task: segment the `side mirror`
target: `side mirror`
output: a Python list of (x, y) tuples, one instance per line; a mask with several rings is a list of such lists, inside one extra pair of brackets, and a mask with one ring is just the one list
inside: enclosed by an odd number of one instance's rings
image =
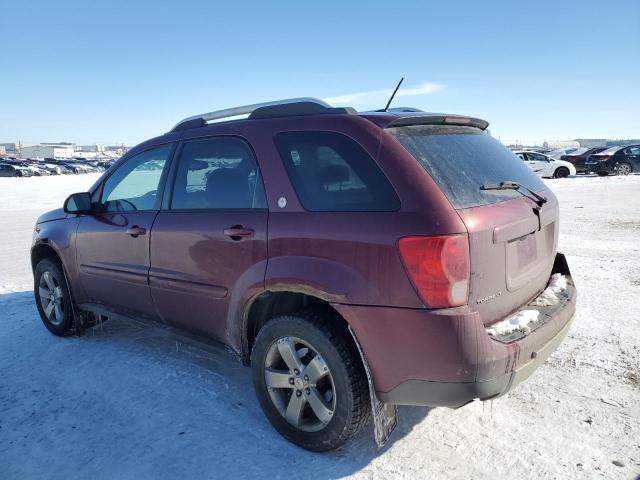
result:
[(63, 209), (65, 213), (72, 213), (76, 214), (89, 213), (92, 211), (92, 206), (91, 197), (90, 193), (86, 192), (80, 193), (75, 193), (69, 196), (64, 202)]

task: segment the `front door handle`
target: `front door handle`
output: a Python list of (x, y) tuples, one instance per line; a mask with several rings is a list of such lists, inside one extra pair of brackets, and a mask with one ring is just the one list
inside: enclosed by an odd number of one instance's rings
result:
[(126, 230), (126, 233), (131, 236), (135, 238), (139, 236), (140, 235), (144, 235), (146, 234), (146, 230), (145, 228), (134, 225)]
[(239, 225), (235, 225), (229, 228), (223, 230), (223, 235), (228, 237), (236, 241), (242, 240), (244, 238), (248, 238), (253, 237), (254, 233), (255, 233), (253, 229), (247, 228), (242, 227), (244, 226)]

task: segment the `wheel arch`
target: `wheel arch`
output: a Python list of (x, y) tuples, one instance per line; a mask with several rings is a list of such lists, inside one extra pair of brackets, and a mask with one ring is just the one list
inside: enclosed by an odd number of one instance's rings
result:
[(304, 309), (315, 309), (327, 313), (327, 320), (348, 335), (349, 341), (355, 342), (349, 333), (348, 322), (330, 302), (322, 292), (309, 291), (308, 289), (290, 287), (274, 290), (267, 290), (252, 298), (245, 310), (244, 320), (242, 324), (242, 360), (247, 366), (250, 362), (250, 356), (257, 336), (261, 328), (271, 319), (281, 315), (292, 314)]
[(40, 261), (46, 258), (54, 258), (61, 266), (64, 271), (64, 266), (62, 261), (62, 257), (58, 251), (49, 241), (43, 241), (33, 246), (30, 253), (31, 261), (32, 272), (35, 272), (36, 267)]

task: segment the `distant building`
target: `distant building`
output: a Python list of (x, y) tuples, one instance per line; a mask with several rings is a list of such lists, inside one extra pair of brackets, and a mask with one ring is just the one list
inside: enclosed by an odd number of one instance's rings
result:
[(18, 148), (18, 144), (14, 143), (0, 143), (0, 147), (4, 149), (6, 154), (13, 155), (17, 153)]
[(578, 142), (580, 147), (589, 148), (599, 147), (603, 147), (607, 145), (607, 140), (605, 139), (575, 139), (577, 140), (574, 140)]
[(621, 146), (633, 144), (640, 144), (640, 139), (621, 139), (619, 140), (607, 140), (605, 146), (610, 147), (617, 146)]
[(76, 151), (89, 152), (104, 152), (105, 150), (105, 146), (103, 145), (93, 144), (95, 145), (84, 145), (76, 146)]
[(545, 141), (546, 144), (547, 142), (548, 148), (556, 149), (567, 148), (580, 147), (579, 141), (575, 140), (556, 141), (550, 140), (552, 141)]
[(74, 150), (72, 144), (38, 144), (40, 145), (22, 146), (20, 149), (20, 155), (25, 158), (70, 158), (74, 156)]

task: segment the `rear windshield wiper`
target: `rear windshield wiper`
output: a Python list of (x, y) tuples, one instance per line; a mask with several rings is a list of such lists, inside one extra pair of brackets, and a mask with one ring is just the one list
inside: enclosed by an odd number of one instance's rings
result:
[(536, 204), (540, 207), (547, 202), (547, 198), (535, 192), (519, 183), (512, 181), (502, 181), (502, 182), (490, 184), (485, 184), (481, 186), (480, 190), (515, 190), (522, 195), (528, 197), (528, 195), (520, 190), (523, 189), (527, 191), (530, 195), (534, 197)]

